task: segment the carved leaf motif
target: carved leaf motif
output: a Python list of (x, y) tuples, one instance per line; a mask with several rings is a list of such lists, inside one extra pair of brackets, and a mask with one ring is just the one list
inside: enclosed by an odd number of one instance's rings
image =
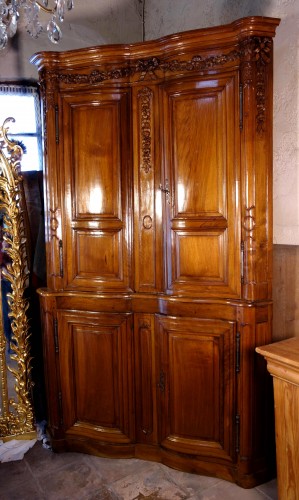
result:
[(151, 162), (151, 110), (152, 92), (150, 88), (146, 87), (138, 91), (138, 97), (140, 104), (140, 115), (141, 121), (140, 125), (141, 143), (141, 149), (142, 163), (141, 167), (147, 174), (152, 167)]

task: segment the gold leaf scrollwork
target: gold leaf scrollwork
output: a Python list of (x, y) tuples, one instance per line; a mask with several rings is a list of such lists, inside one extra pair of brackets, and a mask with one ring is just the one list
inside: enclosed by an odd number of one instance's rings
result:
[[(33, 437), (35, 435), (33, 413), (31, 401), (31, 390), (32, 382), (30, 377), (31, 365), (29, 338), (29, 324), (27, 316), (28, 302), (24, 295), (27, 287), (28, 273), (26, 240), (22, 204), (22, 179), (20, 173), (20, 162), (22, 155), (22, 149), (16, 142), (9, 140), (7, 136), (8, 130), (7, 123), (15, 120), (8, 117), (0, 128), (0, 210), (3, 217), (3, 222), (5, 229), (3, 233), (3, 241), (5, 245), (5, 251), (9, 258), (9, 262), (2, 271), (2, 276), (11, 284), (11, 292), (7, 294), (9, 309), (9, 316), (11, 320), (12, 336), (10, 344), (11, 352), (10, 356), (11, 364), (6, 364), (6, 341), (3, 329), (3, 315), (2, 306), (0, 310), (0, 357), (1, 379), (0, 412), (0, 438), (8, 438), (21, 435)], [(8, 376), (13, 377), (14, 381), (14, 397), (8, 396)]]

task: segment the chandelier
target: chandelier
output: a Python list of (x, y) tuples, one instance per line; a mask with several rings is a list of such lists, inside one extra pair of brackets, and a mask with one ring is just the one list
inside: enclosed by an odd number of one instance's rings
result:
[(62, 37), (62, 33), (59, 24), (63, 22), (66, 10), (72, 10), (74, 6), (74, 0), (43, 0), (39, 1), (35, 0), (0, 0), (0, 49), (3, 49), (7, 45), (8, 39), (13, 37), (16, 33), (21, 12), (23, 11), (26, 29), (30, 36), (37, 38), (44, 29), (39, 19), (40, 11), (44, 12), (50, 16), (47, 26), (48, 37), (52, 43), (58, 43)]

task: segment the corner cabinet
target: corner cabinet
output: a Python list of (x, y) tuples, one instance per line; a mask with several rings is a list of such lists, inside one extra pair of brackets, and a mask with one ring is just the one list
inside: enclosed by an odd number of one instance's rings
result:
[(159, 461), (177, 469), (220, 477), (249, 488), (272, 477), (275, 469), (271, 383), (264, 361), (255, 352), (256, 347), (271, 342), (272, 301), (271, 294), (272, 214), (272, 42), (279, 19), (252, 16), (224, 26), (185, 32), (138, 44), (95, 47), (65, 52), (40, 52), (30, 59), (39, 70), (43, 102), (45, 145), (45, 203), (48, 288), (40, 289), (50, 430), (54, 451), (71, 450), (113, 457), (136, 457)]

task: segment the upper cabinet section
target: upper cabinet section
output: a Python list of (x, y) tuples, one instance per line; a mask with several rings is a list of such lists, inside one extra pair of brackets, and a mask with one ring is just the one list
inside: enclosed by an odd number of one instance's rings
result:
[(34, 55), (31, 61), (39, 68), (44, 112), (45, 140), (46, 218), (48, 285), (51, 290), (79, 290), (103, 292), (143, 293), (253, 301), (271, 299), (272, 210), (272, 42), (279, 19), (248, 17), (224, 26), (180, 33), (144, 43), (96, 47), (65, 52), (44, 52)]

